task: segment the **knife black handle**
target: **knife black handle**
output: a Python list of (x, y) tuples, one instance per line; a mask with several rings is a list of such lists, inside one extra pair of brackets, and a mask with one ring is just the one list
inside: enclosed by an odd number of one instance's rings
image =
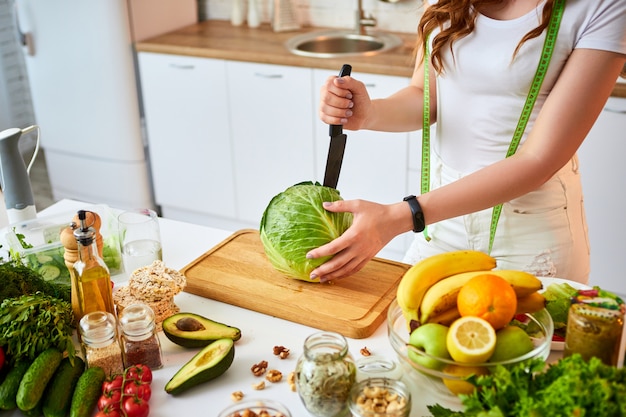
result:
[[(342, 126), (343, 125), (330, 125), (329, 128), (329, 134), (331, 137), (339, 135), (343, 133)], [(340, 77), (351, 75), (352, 66), (348, 64), (344, 64), (341, 69), (339, 73), (339, 77)]]

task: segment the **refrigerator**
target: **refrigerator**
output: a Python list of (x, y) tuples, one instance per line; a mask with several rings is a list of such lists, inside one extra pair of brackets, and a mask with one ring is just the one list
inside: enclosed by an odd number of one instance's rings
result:
[(134, 208), (155, 208), (151, 184), (148, 155), (148, 141), (144, 133), (140, 97), (140, 87), (136, 69), (136, 56), (133, 46), (134, 41), (167, 32), (197, 22), (197, 0), (15, 0), (15, 16), (24, 55), (36, 122), (41, 128), (41, 146), (44, 152), (54, 200), (66, 198), (107, 205), (121, 209)]

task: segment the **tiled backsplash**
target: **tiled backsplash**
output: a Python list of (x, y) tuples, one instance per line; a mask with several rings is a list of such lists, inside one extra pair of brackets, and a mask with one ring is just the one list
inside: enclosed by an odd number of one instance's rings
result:
[[(344, 28), (352, 28), (356, 26), (356, 13), (358, 0), (290, 0), (301, 26)], [(364, 12), (368, 15), (372, 15), (377, 21), (377, 29), (405, 33), (415, 33), (418, 20), (422, 10), (422, 0), (400, 0), (394, 3), (387, 2), (383, 0), (362, 0)], [(198, 5), (200, 20), (214, 19), (219, 20), (230, 20), (233, 0), (198, 0)], [(243, 0), (246, 5), (248, 1), (256, 1), (262, 22), (270, 22), (271, 4), (274, 0)]]

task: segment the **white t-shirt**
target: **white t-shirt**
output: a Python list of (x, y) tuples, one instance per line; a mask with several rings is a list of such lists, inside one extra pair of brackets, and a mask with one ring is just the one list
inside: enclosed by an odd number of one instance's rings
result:
[[(539, 8), (519, 18), (511, 20), (495, 20), (482, 15), (477, 16), (475, 29), (470, 35), (454, 43), (454, 62), (448, 49), (444, 48), (445, 73), (437, 77), (437, 128), (432, 147), (447, 166), (463, 174), (470, 173), (505, 157), (537, 67), (545, 38), (545, 32), (539, 37), (526, 41), (512, 62), (513, 53), (521, 38), (540, 24), (543, 1)], [(626, 0), (567, 0), (551, 62), (526, 130), (527, 134), (570, 54), (574, 49), (581, 48), (605, 50), (626, 54)], [(579, 83), (592, 83), (595, 81), (581, 78)]]

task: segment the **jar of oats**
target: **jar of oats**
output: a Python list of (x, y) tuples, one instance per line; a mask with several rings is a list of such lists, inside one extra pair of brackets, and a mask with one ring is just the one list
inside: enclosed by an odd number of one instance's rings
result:
[(81, 343), (81, 347), (87, 367), (101, 367), (107, 376), (123, 373), (124, 369), (122, 351), (118, 336), (116, 319), (113, 314), (103, 311), (96, 311), (87, 314), (79, 321), (79, 330)]

